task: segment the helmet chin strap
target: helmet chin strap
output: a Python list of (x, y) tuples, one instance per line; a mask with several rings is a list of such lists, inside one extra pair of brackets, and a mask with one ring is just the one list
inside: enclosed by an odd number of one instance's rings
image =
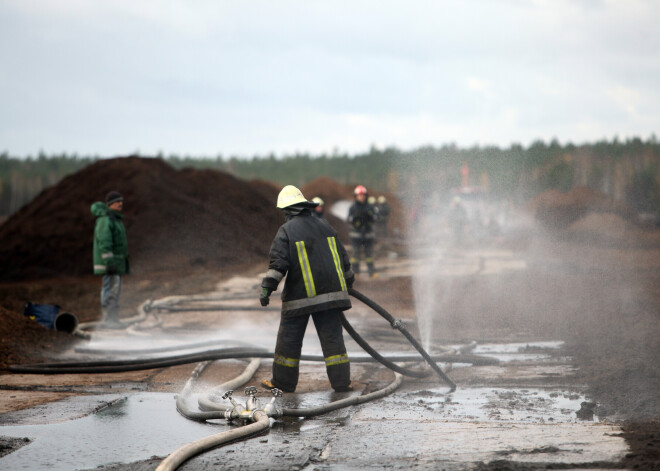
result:
[(286, 217), (291, 217), (299, 215), (303, 210), (307, 209), (309, 209), (301, 206), (292, 205), (283, 209), (283, 213), (284, 212)]

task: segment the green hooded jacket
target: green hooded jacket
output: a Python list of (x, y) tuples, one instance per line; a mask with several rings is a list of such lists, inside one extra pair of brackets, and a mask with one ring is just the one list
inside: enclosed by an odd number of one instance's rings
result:
[(105, 203), (99, 201), (92, 204), (90, 208), (92, 215), (96, 217), (93, 245), (93, 256), (94, 274), (99, 275), (103, 275), (108, 274), (108, 268), (113, 266), (116, 270), (116, 274), (121, 275), (125, 274), (129, 272), (127, 239), (124, 225), (122, 220), (124, 216), (120, 213), (109, 209)]

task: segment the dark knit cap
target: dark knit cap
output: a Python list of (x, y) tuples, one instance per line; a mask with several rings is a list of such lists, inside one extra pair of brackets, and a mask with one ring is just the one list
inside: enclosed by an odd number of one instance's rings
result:
[(109, 205), (119, 201), (123, 201), (123, 198), (121, 194), (117, 191), (110, 191), (106, 196), (106, 204)]

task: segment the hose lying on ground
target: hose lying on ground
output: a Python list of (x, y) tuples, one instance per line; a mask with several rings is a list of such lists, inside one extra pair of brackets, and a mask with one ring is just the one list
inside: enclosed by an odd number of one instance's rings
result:
[[(200, 412), (191, 410), (184, 404), (192, 389), (193, 383), (210, 362), (200, 363), (193, 372), (190, 378), (177, 398), (177, 408), (185, 417), (195, 420), (204, 420), (224, 418), (226, 412), (231, 406), (218, 403), (212, 399), (219, 391), (225, 391), (233, 389), (247, 382), (253, 375), (259, 365), (259, 360), (253, 359), (242, 374), (230, 381), (216, 387), (204, 396), (199, 399), (200, 407), (207, 410)], [(269, 426), (270, 422), (266, 413), (261, 410), (256, 410), (253, 415), (255, 423), (220, 433), (195, 441), (180, 448), (171, 454), (157, 467), (155, 471), (172, 471), (177, 469), (180, 464), (194, 456), (207, 450), (229, 442), (265, 431)], [(322, 414), (348, 406), (360, 404), (386, 396), (398, 388), (403, 383), (403, 376), (395, 372), (395, 379), (386, 387), (368, 394), (352, 396), (320, 406), (309, 408), (289, 408), (281, 409), (280, 413), (271, 415), (275, 417), (280, 416), (309, 417)]]
[(456, 389), (456, 384), (450, 379), (446, 375), (433, 360), (424, 349), (404, 327), (400, 320), (396, 320), (386, 310), (364, 295), (353, 288), (349, 288), (348, 292), (352, 296), (361, 301), (389, 321), (392, 327), (398, 329), (415, 348), (420, 353), (424, 359), (438, 375), (442, 379), (450, 386), (450, 390), (453, 391)]
[(255, 422), (244, 426), (219, 433), (190, 443), (179, 449), (167, 457), (156, 469), (156, 471), (169, 471), (176, 470), (180, 464), (192, 457), (209, 449), (233, 441), (263, 432), (269, 428), (270, 424), (270, 420), (267, 414), (257, 409), (254, 413)]
[(310, 408), (296, 409), (286, 408), (282, 409), (282, 416), (305, 417), (310, 417), (322, 414), (351, 405), (355, 405), (386, 396), (398, 388), (403, 383), (403, 376), (398, 373), (394, 373), (395, 377), (394, 381), (384, 388), (364, 395), (356, 395), (320, 406)]
[[(372, 309), (388, 321), (392, 327), (400, 331), (441, 379), (450, 386), (451, 391), (455, 390), (456, 386), (411, 334), (407, 330), (400, 320), (395, 319), (390, 313), (365, 295), (350, 287), (349, 294), (359, 300)], [(193, 296), (171, 296), (154, 302), (150, 301), (142, 304), (139, 309), (140, 315), (135, 317), (141, 319), (146, 318), (146, 313), (154, 309), (163, 309), (177, 312), (194, 309), (199, 310), (208, 310), (237, 309), (233, 307), (222, 307), (218, 306), (210, 307), (188, 307), (176, 308), (172, 305), (184, 302), (223, 300), (230, 299), (224, 296), (192, 295)], [(342, 313), (342, 322), (346, 330), (353, 339), (375, 359), (394, 371), (413, 377), (424, 377), (429, 375), (423, 371), (406, 369), (398, 366), (384, 358), (368, 345), (357, 333), (352, 327), (344, 315)], [(172, 365), (165, 360), (154, 360), (155, 363), (144, 362), (146, 368), (153, 368)], [(109, 365), (103, 371), (122, 371), (114, 369), (119, 365)], [(240, 309), (252, 309), (247, 306)], [(10, 366), (10, 370), (19, 372), (18, 370), (14, 370)], [(63, 364), (61, 368), (67, 368)], [(63, 369), (57, 372), (65, 372)], [(156, 366), (149, 366), (151, 364)]]
[[(224, 418), (224, 412), (232, 407), (227, 404), (218, 404), (217, 397), (220, 392), (225, 392), (241, 385), (248, 381), (251, 376), (246, 378), (249, 374), (250, 364), (245, 372), (231, 382), (216, 387), (198, 398), (199, 407), (205, 412), (192, 411), (186, 407), (179, 408), (179, 398), (177, 398), (177, 408), (181, 414), (194, 420), (204, 420)], [(357, 395), (331, 402), (325, 405), (309, 408), (284, 408), (281, 412), (281, 416), (308, 417), (319, 415), (348, 406), (364, 403), (387, 395), (397, 389), (403, 382), (403, 375), (395, 373), (395, 380), (385, 388), (363, 395)], [(187, 383), (180, 395), (183, 404), (190, 392), (190, 388)], [(280, 416), (273, 414), (273, 417)]]
[[(269, 352), (263, 349), (254, 348), (229, 348), (150, 359), (115, 360), (44, 363), (25, 365), (11, 365), (7, 368), (12, 372), (26, 374), (74, 374), (109, 373), (145, 370), (194, 363), (211, 360), (253, 358), (273, 358), (275, 352)], [(500, 363), (497, 359), (478, 355), (466, 355), (443, 354), (430, 357), (432, 361), (451, 363), (455, 362), (477, 365), (491, 365)], [(412, 362), (420, 359), (407, 355), (383, 357), (391, 362), (398, 361)], [(300, 361), (325, 361), (323, 355), (302, 355)], [(358, 363), (375, 361), (371, 358), (361, 358), (351, 357), (351, 362)], [(401, 373), (407, 375), (415, 370), (401, 369)], [(419, 377), (418, 372), (409, 376)]]
[[(261, 361), (257, 358), (252, 358), (243, 373), (231, 380), (215, 387), (204, 396), (199, 398), (199, 403), (202, 411), (193, 410), (186, 405), (186, 401), (192, 390), (193, 383), (211, 362), (209, 361), (201, 363), (193, 370), (189, 379), (180, 393), (177, 397), (176, 405), (179, 412), (186, 417), (193, 420), (204, 421), (214, 419), (224, 418), (224, 412), (225, 408), (221, 410), (216, 407), (211, 406), (217, 403), (207, 398), (216, 396), (218, 391), (224, 392), (235, 389), (246, 383), (252, 378), (259, 367)], [(208, 402), (209, 406), (203, 407)]]

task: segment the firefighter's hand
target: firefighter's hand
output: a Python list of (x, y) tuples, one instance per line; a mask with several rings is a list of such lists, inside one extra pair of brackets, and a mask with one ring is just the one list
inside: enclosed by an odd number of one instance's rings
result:
[(355, 281), (355, 275), (353, 275), (348, 278), (346, 278), (346, 283), (348, 288), (350, 289), (352, 288)]
[(261, 292), (260, 299), (261, 306), (268, 306), (269, 302), (269, 297), (271, 293), (270, 289), (264, 287)]

